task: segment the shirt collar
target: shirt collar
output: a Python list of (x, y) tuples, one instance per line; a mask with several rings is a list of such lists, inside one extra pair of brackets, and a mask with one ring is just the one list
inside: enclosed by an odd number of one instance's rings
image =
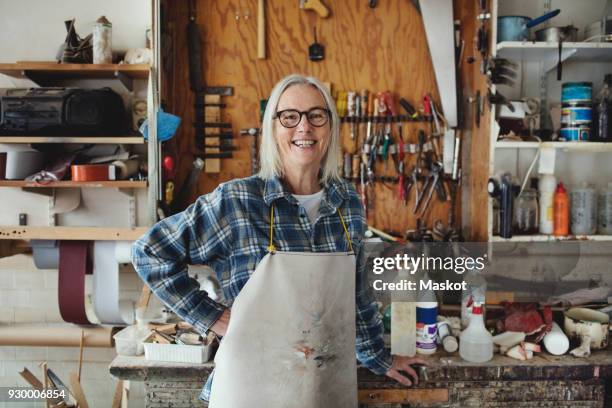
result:
[[(283, 197), (292, 203), (297, 204), (297, 201), (278, 177), (275, 177), (265, 180), (264, 192), (263, 195), (264, 201), (269, 207), (276, 199)], [(327, 184), (324, 187), (326, 194), (323, 198), (336, 210), (348, 196), (346, 188), (341, 181), (332, 181)]]

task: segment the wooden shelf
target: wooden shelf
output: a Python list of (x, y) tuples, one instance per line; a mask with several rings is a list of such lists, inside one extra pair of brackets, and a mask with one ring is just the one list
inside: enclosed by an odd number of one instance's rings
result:
[(548, 235), (516, 235), (511, 238), (504, 238), (497, 236), (491, 236), (491, 242), (543, 242), (566, 241), (612, 241), (612, 235), (571, 235), (563, 237)]
[(89, 188), (147, 188), (147, 181), (115, 180), (117, 181), (92, 181), (88, 182), (70, 181), (61, 181), (45, 183), (40, 183), (31, 181), (17, 180), (0, 180), (0, 187), (16, 187), (39, 188), (72, 188), (76, 187)]
[(0, 239), (17, 239), (26, 240), (37, 239), (60, 240), (97, 240), (114, 241), (125, 240), (129, 241), (139, 239), (148, 229), (148, 227), (126, 228), (77, 227), (67, 227), (63, 226), (45, 227), (15, 226), (5, 226), (0, 228)]
[(606, 152), (612, 152), (612, 143), (596, 142), (591, 142), (569, 141), (565, 142), (561, 141), (557, 142), (536, 142), (514, 141), (499, 141), (495, 143), (495, 147), (499, 149), (507, 148), (516, 149), (514, 148), (534, 149), (541, 148), (539, 149), (549, 148), (573, 151)]
[[(544, 62), (547, 70), (554, 68), (558, 62), (559, 56), (559, 46), (557, 42), (520, 42), (506, 41), (497, 44), (497, 56), (513, 60), (532, 62)], [(568, 59), (585, 62), (607, 62), (612, 61), (612, 43), (602, 42), (564, 42), (562, 46), (562, 62)]]
[(41, 144), (45, 143), (58, 144), (144, 144), (144, 138), (136, 136), (82, 136), (0, 136), (0, 143), (15, 144)]
[(0, 73), (15, 77), (29, 76), (76, 78), (114, 78), (121, 74), (133, 79), (144, 79), (148, 78), (149, 68), (148, 64), (60, 64), (53, 62), (24, 62), (13, 63), (0, 63)]

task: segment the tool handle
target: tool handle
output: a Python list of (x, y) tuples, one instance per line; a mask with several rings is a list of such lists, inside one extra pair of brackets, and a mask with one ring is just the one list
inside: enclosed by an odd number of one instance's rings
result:
[(413, 106), (405, 99), (404, 98), (400, 98), (400, 104), (404, 109), (407, 113), (407, 114), (413, 118), (417, 116), (417, 113)]
[(394, 104), (393, 96), (390, 91), (386, 91), (383, 95), (387, 113), (389, 113), (393, 116), (397, 116), (397, 111)]
[(398, 168), (399, 177), (398, 178), (398, 197), (401, 201), (405, 201), (406, 195), (405, 185), (404, 168), (404, 163), (400, 161)]
[(431, 109), (430, 99), (428, 95), (424, 95), (423, 98), (424, 112), (426, 116), (430, 116), (432, 114)]
[(348, 116), (351, 117), (355, 116), (356, 112), (355, 97), (355, 92), (351, 91), (350, 90), (347, 94), (347, 104)]
[(382, 155), (384, 160), (387, 160), (390, 141), (390, 137), (387, 135), (385, 135), (381, 152)]
[(552, 11), (541, 16), (531, 20), (526, 24), (526, 28), (530, 28), (542, 23), (556, 16), (560, 13), (561, 9), (557, 9)]
[(368, 114), (369, 94), (368, 90), (364, 89), (363, 89), (360, 94), (361, 98), (361, 115), (363, 116), (367, 116)]
[(312, 10), (316, 12), (321, 18), (325, 18), (329, 16), (329, 9), (319, 0), (305, 0), (303, 3), (303, 9), (308, 10)]
[(265, 14), (265, 0), (258, 0), (258, 13), (257, 17), (258, 21), (257, 32), (257, 59), (266, 59), (266, 45)]
[(362, 162), (360, 165), (360, 169), (359, 173), (360, 179), (360, 196), (363, 207), (367, 219), (367, 207), (366, 186), (365, 180), (366, 174), (366, 167), (365, 163)]
[(418, 136), (419, 151), (422, 152), (424, 144), (425, 144), (426, 135), (424, 131), (419, 129)]

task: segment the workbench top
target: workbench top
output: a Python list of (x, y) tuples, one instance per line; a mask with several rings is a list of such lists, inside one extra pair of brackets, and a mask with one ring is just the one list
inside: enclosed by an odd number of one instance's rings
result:
[[(431, 363), (425, 370), (420, 370), (421, 386), (458, 381), (504, 381), (527, 380), (585, 380), (595, 378), (612, 378), (612, 345), (606, 350), (595, 351), (589, 358), (576, 358), (570, 355), (554, 356), (544, 352), (536, 354), (533, 359), (525, 361), (516, 360), (505, 356), (497, 355), (491, 361), (484, 363), (470, 363), (462, 360), (457, 353), (451, 354), (440, 352), (424, 358)], [(125, 380), (144, 381), (153, 381), (160, 379), (172, 378), (176, 381), (183, 379), (190, 381), (204, 380), (215, 366), (213, 362), (201, 364), (152, 361), (145, 360), (144, 356), (134, 357), (118, 356), (110, 363), (110, 373), (114, 376)], [(384, 376), (379, 376), (360, 366), (358, 370), (359, 386), (367, 388), (394, 388), (402, 386)]]

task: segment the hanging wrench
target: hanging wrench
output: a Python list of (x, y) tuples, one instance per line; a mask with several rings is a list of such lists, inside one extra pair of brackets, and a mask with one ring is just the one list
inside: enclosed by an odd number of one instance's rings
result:
[(421, 211), (421, 217), (425, 214), (429, 205), (434, 189), (437, 189), (437, 185), (441, 182), (440, 176), (441, 170), (442, 172), (442, 167), (434, 163), (428, 177), (431, 181), (431, 185), (426, 199), (423, 207)]

